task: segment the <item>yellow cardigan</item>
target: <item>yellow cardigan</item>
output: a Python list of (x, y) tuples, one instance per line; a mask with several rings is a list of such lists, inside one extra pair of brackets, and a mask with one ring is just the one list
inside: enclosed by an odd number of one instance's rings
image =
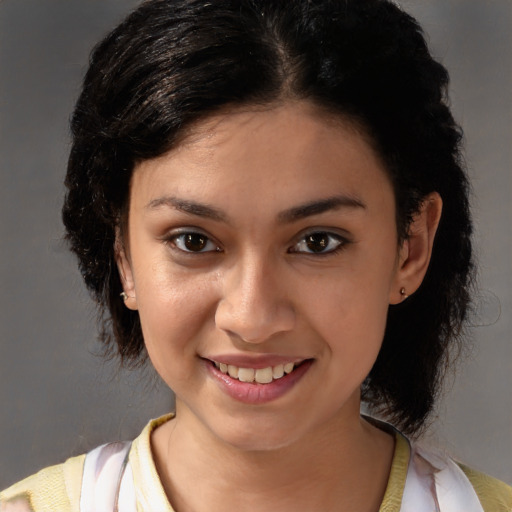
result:
[[(0, 512), (79, 512), (79, 508), (82, 474), (85, 455), (67, 459), (65, 463), (44, 469), (0, 493)], [(136, 489), (137, 512), (173, 512), (160, 481), (153, 461), (150, 444), (150, 434), (156, 427), (169, 419), (168, 415), (149, 423), (140, 435), (132, 444), (129, 457)], [(499, 480), (460, 465), (462, 469), (471, 482), (480, 500), (485, 512), (512, 512), (512, 488)], [(397, 432), (394, 456), (390, 475), (384, 498), (379, 512), (399, 512), (409, 463), (410, 449), (407, 440)]]

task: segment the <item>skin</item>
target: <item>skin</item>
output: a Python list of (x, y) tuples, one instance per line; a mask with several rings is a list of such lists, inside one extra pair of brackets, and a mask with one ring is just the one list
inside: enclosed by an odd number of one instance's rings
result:
[[(263, 110), (249, 108), (215, 116), (196, 125), (179, 146), (164, 156), (138, 164), (132, 179), (127, 233), (118, 243), (118, 263), (129, 308), (139, 311), (148, 353), (158, 373), (176, 394), (176, 418), (154, 431), (152, 445), (156, 466), (169, 499), (178, 512), (226, 510), (226, 498), (230, 509), (243, 511), (342, 510), (378, 511), (389, 475), (394, 445), (393, 438), (360, 418), (360, 386), (373, 365), (382, 344), (388, 306), (402, 301), (401, 287), (410, 295), (419, 287), (426, 271), (442, 206), (438, 194), (429, 195), (411, 225), (408, 239), (401, 244), (396, 232), (394, 191), (381, 161), (365, 137), (346, 120), (329, 118), (309, 103), (290, 102)], [(226, 394), (208, 369), (208, 360), (239, 356), (263, 356), (283, 356), (291, 360), (313, 360), (308, 370), (284, 395), (265, 403), (245, 404)], [(184, 233), (200, 233), (206, 243), (201, 251), (190, 251), (184, 244)], [(322, 232), (327, 248), (312, 253), (306, 236)], [(302, 208), (313, 203), (323, 203), (315, 211)], [(339, 202), (327, 208), (325, 200), (334, 198)]]

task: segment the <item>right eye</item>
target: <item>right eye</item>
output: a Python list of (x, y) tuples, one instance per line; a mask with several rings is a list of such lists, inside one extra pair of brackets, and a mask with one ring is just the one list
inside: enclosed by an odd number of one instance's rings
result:
[(197, 232), (187, 232), (174, 235), (169, 240), (175, 247), (184, 252), (191, 253), (220, 252), (220, 248), (205, 235)]

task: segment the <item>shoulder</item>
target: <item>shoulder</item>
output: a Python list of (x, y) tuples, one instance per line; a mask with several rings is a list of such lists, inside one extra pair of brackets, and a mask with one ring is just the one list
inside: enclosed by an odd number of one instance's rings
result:
[(471, 483), (485, 511), (486, 512), (508, 512), (512, 511), (512, 487), (497, 479), (468, 467), (459, 463), (459, 466), (465, 474)]
[(497, 479), (468, 467), (454, 460), (445, 452), (435, 449), (426, 449), (420, 446), (413, 447), (414, 456), (412, 464), (425, 472), (426, 464), (431, 468), (438, 501), (441, 504), (445, 503), (447, 509), (450, 510), (449, 503), (454, 503), (455, 498), (466, 505), (461, 509), (468, 510), (481, 510), (485, 512), (512, 512), (512, 487)]
[(85, 455), (68, 459), (64, 464), (48, 467), (0, 492), (0, 512), (25, 512), (43, 510), (53, 510), (61, 512), (78, 512), (78, 507), (83, 467), (85, 459)]
[(117, 479), (128, 452), (135, 463), (134, 470), (138, 471), (140, 466), (145, 469), (154, 467), (147, 462), (151, 460), (150, 436), (154, 429), (173, 418), (171, 413), (160, 418), (150, 421), (139, 436), (132, 442), (116, 442), (102, 445), (81, 456), (71, 458), (62, 464), (46, 468), (0, 492), (0, 512), (38, 512), (42, 511), (63, 512), (79, 512), (82, 485), (96, 487), (99, 477), (103, 478), (102, 482), (111, 482), (118, 483)]

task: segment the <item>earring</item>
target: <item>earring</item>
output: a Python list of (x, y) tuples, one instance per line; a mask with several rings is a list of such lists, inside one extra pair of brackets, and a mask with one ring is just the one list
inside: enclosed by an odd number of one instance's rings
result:
[(127, 294), (124, 291), (120, 293), (120, 297), (124, 300), (122, 301), (126, 301), (129, 298)]
[(402, 300), (406, 300), (409, 296), (406, 292), (405, 287), (402, 287), (400, 290), (400, 294), (402, 298)]

